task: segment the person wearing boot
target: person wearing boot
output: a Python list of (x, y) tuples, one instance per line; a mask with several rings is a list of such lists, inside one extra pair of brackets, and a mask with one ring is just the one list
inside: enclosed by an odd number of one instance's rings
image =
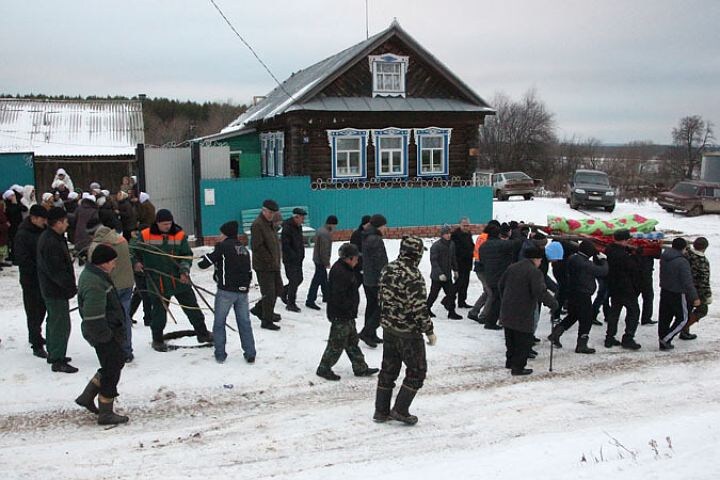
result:
[(141, 231), (140, 235), (133, 240), (131, 247), (135, 272), (145, 272), (148, 286), (152, 294), (152, 317), (151, 321), (152, 341), (152, 348), (160, 353), (168, 350), (163, 335), (167, 320), (167, 310), (170, 298), (175, 297), (194, 329), (198, 342), (203, 343), (212, 342), (212, 336), (205, 324), (204, 315), (200, 309), (190, 279), (190, 271), (193, 253), (189, 246), (185, 231), (175, 223), (171, 212), (163, 208), (157, 212), (155, 224)]
[(230, 221), (220, 227), (221, 234), (220, 241), (211, 253), (204, 255), (198, 266), (202, 269), (215, 265), (215, 269), (213, 277), (217, 284), (217, 293), (215, 297), (215, 314), (213, 328), (215, 358), (218, 363), (224, 363), (227, 357), (226, 348), (226, 322), (230, 309), (234, 309), (238, 331), (245, 360), (249, 363), (254, 363), (256, 354), (253, 332), (249, 317), (248, 302), (248, 292), (252, 276), (249, 250), (238, 239), (239, 225), (237, 221)]
[(358, 345), (359, 341), (355, 320), (357, 316), (359, 302), (358, 279), (354, 270), (359, 260), (359, 251), (356, 246), (350, 243), (344, 243), (339, 250), (339, 258), (330, 270), (327, 290), (328, 296), (327, 317), (331, 324), (328, 342), (316, 372), (317, 375), (328, 380), (336, 381), (342, 378), (331, 370), (344, 351), (351, 360), (354, 375), (359, 377), (370, 376), (378, 372), (378, 368), (369, 368), (362, 352)]
[[(638, 255), (631, 254), (628, 243), (631, 237), (628, 230), (623, 229), (614, 232), (614, 242), (605, 249), (609, 268), (607, 282), (610, 299), (610, 308), (606, 319), (607, 327), (604, 345), (607, 349), (619, 345), (626, 349), (635, 350), (642, 348), (634, 339), (638, 326), (640, 315), (638, 300), (641, 283), (641, 269), (638, 259)], [(625, 332), (620, 343), (615, 337), (618, 327), (620, 313), (623, 308), (626, 308), (625, 325)]]
[(310, 285), (307, 296), (305, 306), (314, 310), (319, 310), (320, 308), (316, 303), (318, 289), (322, 290), (323, 302), (326, 302), (327, 271), (331, 266), (330, 262), (332, 246), (332, 233), (339, 221), (335, 215), (329, 215), (323, 227), (319, 228), (315, 236), (313, 254), (313, 262), (315, 266), (315, 272)]
[(261, 298), (249, 312), (261, 319), (261, 328), (271, 330), (279, 330), (280, 326), (275, 323), (281, 320), (281, 316), (274, 312), (277, 297), (282, 293), (283, 285), (280, 273), (281, 251), (273, 221), (280, 208), (276, 201), (268, 199), (263, 202), (261, 212), (251, 225), (251, 235), (252, 267), (256, 274), (261, 293)]
[(69, 252), (65, 235), (69, 224), (65, 210), (59, 207), (53, 207), (47, 212), (48, 226), (38, 239), (37, 254), (37, 270), (40, 289), (47, 311), (46, 330), (47, 362), (51, 364), (53, 372), (76, 373), (79, 369), (69, 364), (70, 358), (66, 356), (71, 327), (69, 307), (69, 299), (75, 296), (77, 292), (72, 258)]
[(534, 342), (535, 320), (535, 312), (539, 301), (554, 311), (558, 308), (558, 304), (552, 294), (548, 291), (544, 274), (539, 268), (545, 255), (544, 249), (539, 247), (532, 247), (524, 250), (524, 259), (513, 264), (504, 272), (499, 281), (498, 288), (501, 303), (500, 322), (504, 328), (506, 349), (506, 358), (505, 367), (511, 369), (511, 375), (529, 375), (534, 370), (525, 368)]
[(458, 308), (473, 308), (467, 302), (467, 291), (469, 284), (470, 275), (473, 265), (474, 244), (470, 227), (470, 223), (469, 218), (465, 217), (460, 220), (459, 226), (452, 232), (451, 239), (455, 245), (456, 263), (458, 267), (458, 279), (456, 283), (457, 301)]
[(675, 348), (671, 343), (675, 336), (682, 332), (689, 320), (688, 307), (700, 307), (701, 301), (693, 280), (691, 267), (689, 262), (683, 254), (687, 247), (687, 241), (679, 236), (672, 241), (672, 248), (666, 250), (662, 253), (660, 263), (660, 285), (661, 291), (659, 309), (658, 334), (660, 350), (666, 351)]
[[(118, 254), (112, 246), (104, 244), (98, 244), (89, 256), (90, 261), (80, 275), (78, 283), (78, 299), (79, 311), (82, 318), (81, 329), (84, 338), (95, 350), (100, 367), (75, 402), (98, 416), (98, 425), (112, 425), (128, 422), (128, 417), (116, 414), (113, 409), (114, 400), (118, 395), (117, 387), (125, 361), (125, 355), (122, 346), (126, 339), (125, 326), (125, 313), (119, 297), (110, 276), (116, 265)], [(95, 404), (94, 398), (99, 395), (99, 409)]]
[(380, 315), (378, 303), (379, 280), (381, 272), (388, 262), (387, 254), (383, 238), (387, 231), (387, 220), (382, 214), (374, 214), (362, 234), (363, 284), (366, 297), (366, 306), (363, 328), (358, 337), (371, 348), (375, 348), (384, 341), (377, 336), (377, 329), (380, 325), (379, 319)]
[(700, 305), (694, 308), (690, 305), (688, 310), (692, 310), (688, 323), (678, 337), (682, 340), (694, 340), (698, 335), (690, 333), (690, 326), (706, 316), (708, 312), (708, 307), (712, 302), (712, 291), (710, 285), (710, 265), (705, 253), (709, 245), (708, 240), (704, 237), (699, 237), (693, 241), (693, 245), (686, 250), (685, 255), (690, 264), (694, 284), (701, 302)]
[(37, 246), (40, 237), (47, 225), (47, 210), (39, 205), (31, 205), (28, 217), (21, 223), (15, 238), (15, 261), (19, 267), (19, 279), (22, 290), (24, 308), (26, 315), (29, 340), (34, 356), (46, 359), (48, 355), (44, 347), (46, 341), (42, 336), (42, 325), (45, 319), (46, 307), (40, 291), (37, 269)]
[(293, 209), (293, 215), (284, 221), (282, 225), (281, 237), (282, 249), (282, 260), (286, 276), (288, 280), (288, 284), (284, 286), (280, 298), (286, 305), (286, 310), (297, 313), (301, 311), (296, 302), (298, 288), (303, 281), (303, 262), (305, 255), (305, 249), (302, 226), (307, 212), (303, 209), (298, 207)]
[[(402, 238), (398, 258), (383, 269), (379, 282), (379, 298), (380, 320), (383, 330), (383, 358), (376, 392), (374, 422), (385, 422), (392, 419), (414, 426), (419, 418), (409, 413), (409, 408), (418, 390), (422, 387), (427, 374), (426, 350), (423, 335), (427, 336), (428, 344), (434, 346), (437, 340), (426, 304), (426, 287), (424, 279), (418, 267), (425, 249), (421, 238), (412, 236)], [(396, 381), (404, 363), (406, 375), (391, 411), (390, 406)]]
[(456, 292), (453, 280), (457, 278), (457, 273), (458, 269), (455, 251), (455, 242), (451, 241), (451, 227), (446, 224), (440, 229), (440, 239), (433, 243), (430, 250), (431, 274), (431, 285), (429, 294), (427, 300), (427, 306), (429, 314), (431, 318), (435, 316), (431, 309), (438, 296), (440, 289), (444, 291), (445, 297), (441, 303), (448, 310), (448, 319), (458, 320), (464, 318), (455, 312), (455, 298)]
[(595, 349), (588, 347), (589, 334), (592, 327), (593, 310), (591, 298), (596, 289), (598, 278), (605, 277), (608, 273), (608, 265), (604, 255), (598, 252), (592, 241), (586, 240), (581, 242), (577, 253), (573, 254), (567, 261), (568, 299), (568, 315), (554, 327), (548, 338), (556, 348), (562, 348), (560, 341), (560, 336), (576, 322), (579, 322), (577, 343), (575, 352), (582, 354), (595, 354)]
[(657, 320), (653, 320), (653, 305), (655, 296), (654, 291), (654, 281), (653, 276), (655, 260), (660, 256), (644, 255), (638, 255), (638, 261), (640, 268), (640, 293), (642, 300), (642, 308), (640, 318), (640, 325), (652, 325), (657, 324)]

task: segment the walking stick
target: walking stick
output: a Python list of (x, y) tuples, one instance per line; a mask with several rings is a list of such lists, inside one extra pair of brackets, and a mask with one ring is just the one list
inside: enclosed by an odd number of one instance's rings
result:
[[(553, 372), (553, 360), (554, 346), (554, 342), (552, 339), (551, 342), (550, 356), (549, 365), (549, 372)], [(556, 318), (553, 313), (553, 315), (551, 318), (551, 330), (554, 331), (555, 327), (559, 322), (559, 314)]]

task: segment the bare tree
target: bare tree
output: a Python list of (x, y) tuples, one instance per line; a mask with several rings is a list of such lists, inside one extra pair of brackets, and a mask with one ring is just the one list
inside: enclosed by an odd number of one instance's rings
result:
[(707, 147), (714, 139), (713, 124), (709, 121), (705, 121), (699, 114), (682, 118), (676, 128), (672, 131), (674, 154), (670, 156), (670, 161), (675, 161), (680, 163), (675, 167), (684, 171), (684, 177), (688, 179), (692, 178), (694, 172), (700, 164), (701, 158), (703, 153)]

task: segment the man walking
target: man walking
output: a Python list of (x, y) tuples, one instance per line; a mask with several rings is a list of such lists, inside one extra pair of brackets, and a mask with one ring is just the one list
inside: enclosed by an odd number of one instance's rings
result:
[(473, 264), (474, 242), (473, 242), (469, 219), (465, 217), (460, 220), (459, 226), (452, 232), (451, 239), (455, 246), (455, 254), (457, 267), (458, 277), (456, 284), (457, 300), (457, 304), (458, 308), (473, 308), (466, 302), (470, 276)]
[(313, 257), (313, 262), (315, 266), (315, 272), (310, 285), (305, 306), (314, 310), (319, 310), (320, 308), (316, 303), (318, 288), (322, 290), (323, 301), (327, 302), (326, 294), (327, 278), (327, 271), (330, 267), (330, 263), (332, 244), (332, 232), (339, 222), (335, 215), (328, 216), (324, 225), (316, 232), (314, 244)]
[(692, 334), (689, 330), (690, 326), (697, 322), (708, 314), (708, 307), (712, 302), (712, 292), (710, 284), (710, 265), (706, 255), (706, 251), (709, 245), (708, 240), (704, 237), (698, 237), (694, 241), (692, 246), (687, 248), (685, 255), (690, 264), (693, 279), (701, 304), (693, 309), (689, 316), (688, 323), (678, 337), (683, 340), (693, 340), (697, 338), (697, 334)]
[(350, 243), (344, 243), (339, 250), (339, 258), (330, 270), (327, 290), (328, 294), (327, 317), (331, 324), (328, 342), (316, 372), (317, 375), (328, 380), (336, 381), (342, 378), (333, 372), (332, 367), (337, 363), (344, 350), (350, 359), (355, 376), (369, 376), (378, 372), (378, 368), (369, 368), (362, 352), (358, 345), (359, 341), (355, 321), (358, 311), (359, 297), (357, 276), (354, 271), (359, 259), (359, 252), (356, 246)]
[[(606, 319), (607, 327), (606, 336), (604, 344), (607, 349), (619, 345), (626, 349), (637, 350), (642, 347), (633, 339), (638, 326), (640, 314), (638, 302), (638, 296), (640, 292), (641, 274), (637, 255), (631, 255), (628, 249), (628, 243), (631, 237), (629, 230), (619, 230), (614, 233), (614, 242), (605, 249), (609, 267), (607, 278), (610, 300), (610, 308)], [(620, 313), (623, 308), (626, 308), (625, 332), (620, 343), (615, 337), (617, 332)]]
[(378, 300), (379, 282), (381, 271), (387, 264), (388, 260), (383, 238), (386, 231), (387, 220), (382, 214), (376, 214), (371, 217), (369, 224), (362, 233), (363, 284), (366, 297), (365, 322), (359, 338), (371, 348), (375, 348), (384, 341), (377, 336), (377, 328), (380, 326)]
[(131, 246), (135, 271), (145, 273), (148, 286), (152, 294), (152, 316), (151, 320), (152, 348), (159, 352), (167, 352), (168, 348), (163, 336), (166, 324), (170, 298), (175, 297), (194, 329), (199, 343), (212, 342), (212, 336), (206, 328), (203, 314), (198, 305), (195, 294), (192, 289), (190, 274), (193, 253), (189, 246), (185, 231), (175, 223), (171, 211), (162, 208), (157, 213), (155, 222), (148, 228), (142, 230)]
[[(117, 387), (125, 360), (125, 356), (122, 347), (126, 337), (125, 328), (125, 313), (119, 297), (110, 276), (116, 264), (117, 254), (114, 248), (108, 245), (102, 244), (96, 246), (89, 256), (89, 262), (81, 274), (78, 283), (78, 304), (82, 320), (81, 329), (84, 337), (95, 350), (101, 366), (75, 402), (92, 412), (98, 414), (98, 425), (112, 425), (128, 422), (128, 417), (116, 414), (113, 410), (114, 401), (118, 394)], [(95, 404), (94, 398), (99, 394), (99, 409)]]
[(39, 205), (32, 205), (29, 212), (29, 216), (21, 223), (15, 238), (15, 261), (19, 268), (19, 279), (22, 290), (24, 308), (26, 314), (28, 333), (28, 339), (34, 355), (40, 358), (47, 358), (48, 355), (44, 348), (45, 340), (42, 336), (42, 326), (46, 313), (46, 307), (40, 291), (37, 268), (37, 247), (39, 239), (47, 224), (47, 210)]
[(65, 210), (59, 207), (53, 207), (47, 212), (48, 227), (40, 236), (38, 240), (37, 267), (40, 290), (47, 309), (46, 333), (47, 351), (48, 355), (47, 362), (51, 364), (53, 372), (76, 373), (79, 369), (69, 364), (70, 358), (66, 356), (68, 340), (70, 335), (71, 326), (69, 310), (69, 299), (75, 296), (77, 291), (72, 259), (70, 255), (65, 237), (65, 233), (69, 225)]
[(303, 282), (303, 262), (305, 255), (305, 250), (302, 227), (307, 212), (303, 209), (298, 207), (293, 209), (293, 215), (284, 221), (282, 225), (281, 237), (282, 247), (282, 260), (288, 282), (283, 288), (280, 299), (286, 304), (286, 310), (297, 313), (301, 311), (296, 302), (298, 286)]
[(250, 255), (247, 249), (237, 238), (239, 227), (238, 221), (231, 221), (224, 224), (220, 227), (221, 234), (220, 242), (216, 244), (213, 252), (205, 255), (199, 263), (199, 268), (204, 269), (214, 265), (215, 269), (213, 277), (217, 284), (217, 292), (215, 298), (215, 314), (213, 328), (213, 335), (215, 351), (215, 358), (218, 363), (224, 363), (227, 357), (226, 348), (226, 321), (230, 308), (234, 309), (237, 325), (245, 360), (249, 363), (254, 363), (256, 354), (253, 332), (249, 318), (248, 299), (248, 292), (251, 278)]
[(277, 297), (281, 294), (283, 287), (280, 271), (280, 263), (281, 259), (280, 244), (277, 238), (273, 220), (279, 209), (278, 203), (271, 199), (264, 200), (260, 213), (251, 226), (251, 236), (252, 266), (256, 273), (261, 293), (261, 300), (254, 305), (250, 312), (261, 319), (261, 328), (272, 330), (280, 330), (279, 326), (274, 323), (281, 320), (280, 315), (274, 312)]
[[(418, 267), (424, 251), (423, 240), (417, 237), (403, 237), (398, 258), (383, 269), (379, 284), (379, 297), (380, 319), (383, 329), (383, 357), (376, 395), (374, 420), (379, 423), (394, 419), (410, 425), (416, 424), (419, 418), (409, 413), (409, 408), (418, 391), (423, 385), (427, 372), (427, 366), (425, 346), (423, 335), (427, 336), (429, 346), (435, 345), (437, 340), (426, 304), (426, 291), (425, 282)], [(406, 375), (391, 411), (390, 407), (394, 386), (404, 363), (406, 370)]]
[(688, 306), (697, 307), (702, 304), (694, 284), (690, 264), (683, 253), (687, 247), (687, 241), (679, 236), (673, 240), (671, 248), (664, 251), (661, 256), (660, 265), (660, 281), (661, 293), (660, 298), (658, 332), (660, 350), (673, 350), (672, 339), (684, 329), (688, 322)]
[(451, 230), (448, 225), (444, 225), (440, 231), (440, 239), (434, 242), (430, 250), (431, 274), (431, 286), (427, 301), (427, 306), (430, 317), (435, 317), (431, 309), (438, 296), (440, 289), (444, 290), (445, 296), (442, 303), (448, 312), (448, 318), (456, 320), (464, 318), (456, 313), (455, 308), (455, 285), (453, 284), (454, 276), (456, 279), (458, 270), (455, 249), (455, 243), (451, 241)]

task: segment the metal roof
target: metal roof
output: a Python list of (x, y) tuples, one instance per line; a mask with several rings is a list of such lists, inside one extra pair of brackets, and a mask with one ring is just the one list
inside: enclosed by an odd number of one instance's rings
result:
[[(219, 133), (224, 134), (239, 131), (254, 122), (268, 119), (288, 111), (308, 109), (308, 110), (371, 111), (482, 111), (491, 114), (495, 112), (488, 104), (408, 34), (394, 21), (389, 28), (361, 42), (294, 74), (273, 90), (262, 100), (250, 108)], [(373, 50), (395, 35), (421, 55), (465, 96), (466, 100), (407, 98), (312, 98), (324, 88)]]
[(101, 156), (134, 155), (137, 144), (144, 143), (144, 127), (141, 102), (129, 100), (120, 101), (110, 100), (48, 100), (14, 99), (0, 99), (0, 152), (33, 152), (37, 156)]

